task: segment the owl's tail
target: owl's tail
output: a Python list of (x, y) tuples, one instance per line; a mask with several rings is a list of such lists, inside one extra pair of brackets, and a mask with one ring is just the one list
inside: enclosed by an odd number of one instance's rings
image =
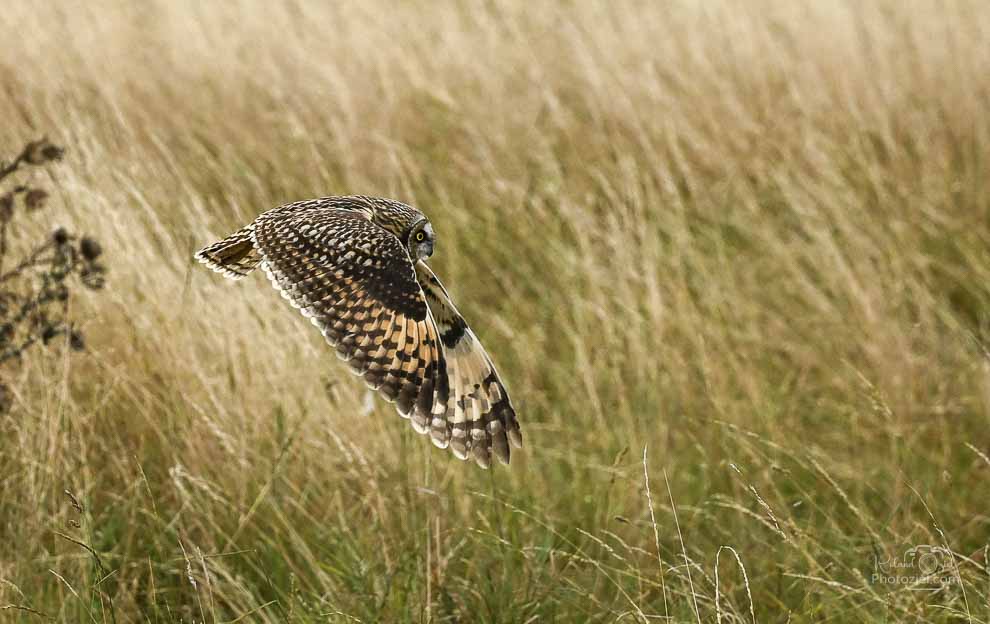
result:
[(253, 226), (249, 225), (224, 239), (206, 247), (197, 252), (194, 257), (214, 271), (221, 273), (226, 277), (233, 280), (241, 279), (257, 267), (262, 260), (262, 256), (255, 246), (252, 238)]

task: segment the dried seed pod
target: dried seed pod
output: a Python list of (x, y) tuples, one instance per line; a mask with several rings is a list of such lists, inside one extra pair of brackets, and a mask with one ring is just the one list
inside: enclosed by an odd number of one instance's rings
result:
[(24, 200), (26, 208), (30, 211), (34, 211), (43, 207), (49, 195), (47, 192), (41, 189), (31, 189), (25, 196)]
[(43, 343), (47, 345), (52, 339), (58, 335), (59, 331), (57, 326), (53, 324), (49, 323), (42, 329), (41, 334), (41, 338)]
[(102, 254), (102, 246), (95, 240), (85, 235), (80, 242), (80, 251), (83, 257), (88, 260), (94, 260)]
[(23, 158), (26, 163), (33, 165), (40, 165), (46, 162), (60, 160), (64, 153), (63, 149), (51, 143), (46, 138), (41, 140), (29, 143), (25, 149)]
[(70, 348), (75, 351), (81, 351), (85, 349), (85, 342), (82, 334), (78, 330), (74, 330), (70, 332), (69, 340)]
[(83, 268), (80, 274), (81, 279), (84, 285), (89, 288), (95, 290), (102, 288), (105, 284), (105, 267), (98, 263), (88, 263)]

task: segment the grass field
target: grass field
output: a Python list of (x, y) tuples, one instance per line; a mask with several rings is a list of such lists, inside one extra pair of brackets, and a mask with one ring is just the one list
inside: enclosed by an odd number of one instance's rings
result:
[[(87, 352), (45, 349), (1, 372), (15, 392), (13, 410), (0, 418), (0, 622), (989, 622), (990, 600), (990, 6), (979, 0), (616, 2), (360, 3), (14, 2), (0, 15), (0, 151), (5, 158), (43, 134), (67, 148), (62, 164), (29, 172), (53, 192), (51, 209), (26, 221), (18, 240), (39, 236), (58, 223), (96, 236), (106, 248), (107, 289), (70, 300), (87, 336)], [(392, 196), (422, 208), (439, 234), (433, 266), (498, 364), (518, 410), (526, 445), (509, 466), (483, 471), (433, 448), (340, 364), (307, 321), (289, 308), (261, 275), (233, 284), (195, 264), (191, 253), (272, 207), (295, 199), (347, 193)], [(917, 578), (925, 546), (937, 560), (938, 580)]]

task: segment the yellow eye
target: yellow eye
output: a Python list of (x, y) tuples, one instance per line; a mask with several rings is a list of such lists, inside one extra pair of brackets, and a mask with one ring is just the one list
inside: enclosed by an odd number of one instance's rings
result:
[(421, 231), (416, 234), (416, 241), (419, 242), (423, 241), (425, 239), (425, 235), (423, 231)]

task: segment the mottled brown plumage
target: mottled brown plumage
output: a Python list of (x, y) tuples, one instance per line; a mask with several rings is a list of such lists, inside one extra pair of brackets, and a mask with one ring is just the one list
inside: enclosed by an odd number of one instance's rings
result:
[(478, 465), (488, 468), (492, 451), (503, 462), (508, 464), (511, 444), (521, 448), (522, 438), (515, 412), (491, 359), (451, 302), (449, 295), (424, 260), (432, 254), (434, 243), (432, 225), (420, 211), (395, 200), (357, 196), (323, 198), (292, 203), (270, 210), (231, 236), (198, 252), (195, 258), (231, 279), (239, 279), (261, 265), (281, 294), (317, 327), (351, 369), (395, 406), (419, 433), (428, 434), (436, 447), (449, 448), (459, 459), (473, 457)]

